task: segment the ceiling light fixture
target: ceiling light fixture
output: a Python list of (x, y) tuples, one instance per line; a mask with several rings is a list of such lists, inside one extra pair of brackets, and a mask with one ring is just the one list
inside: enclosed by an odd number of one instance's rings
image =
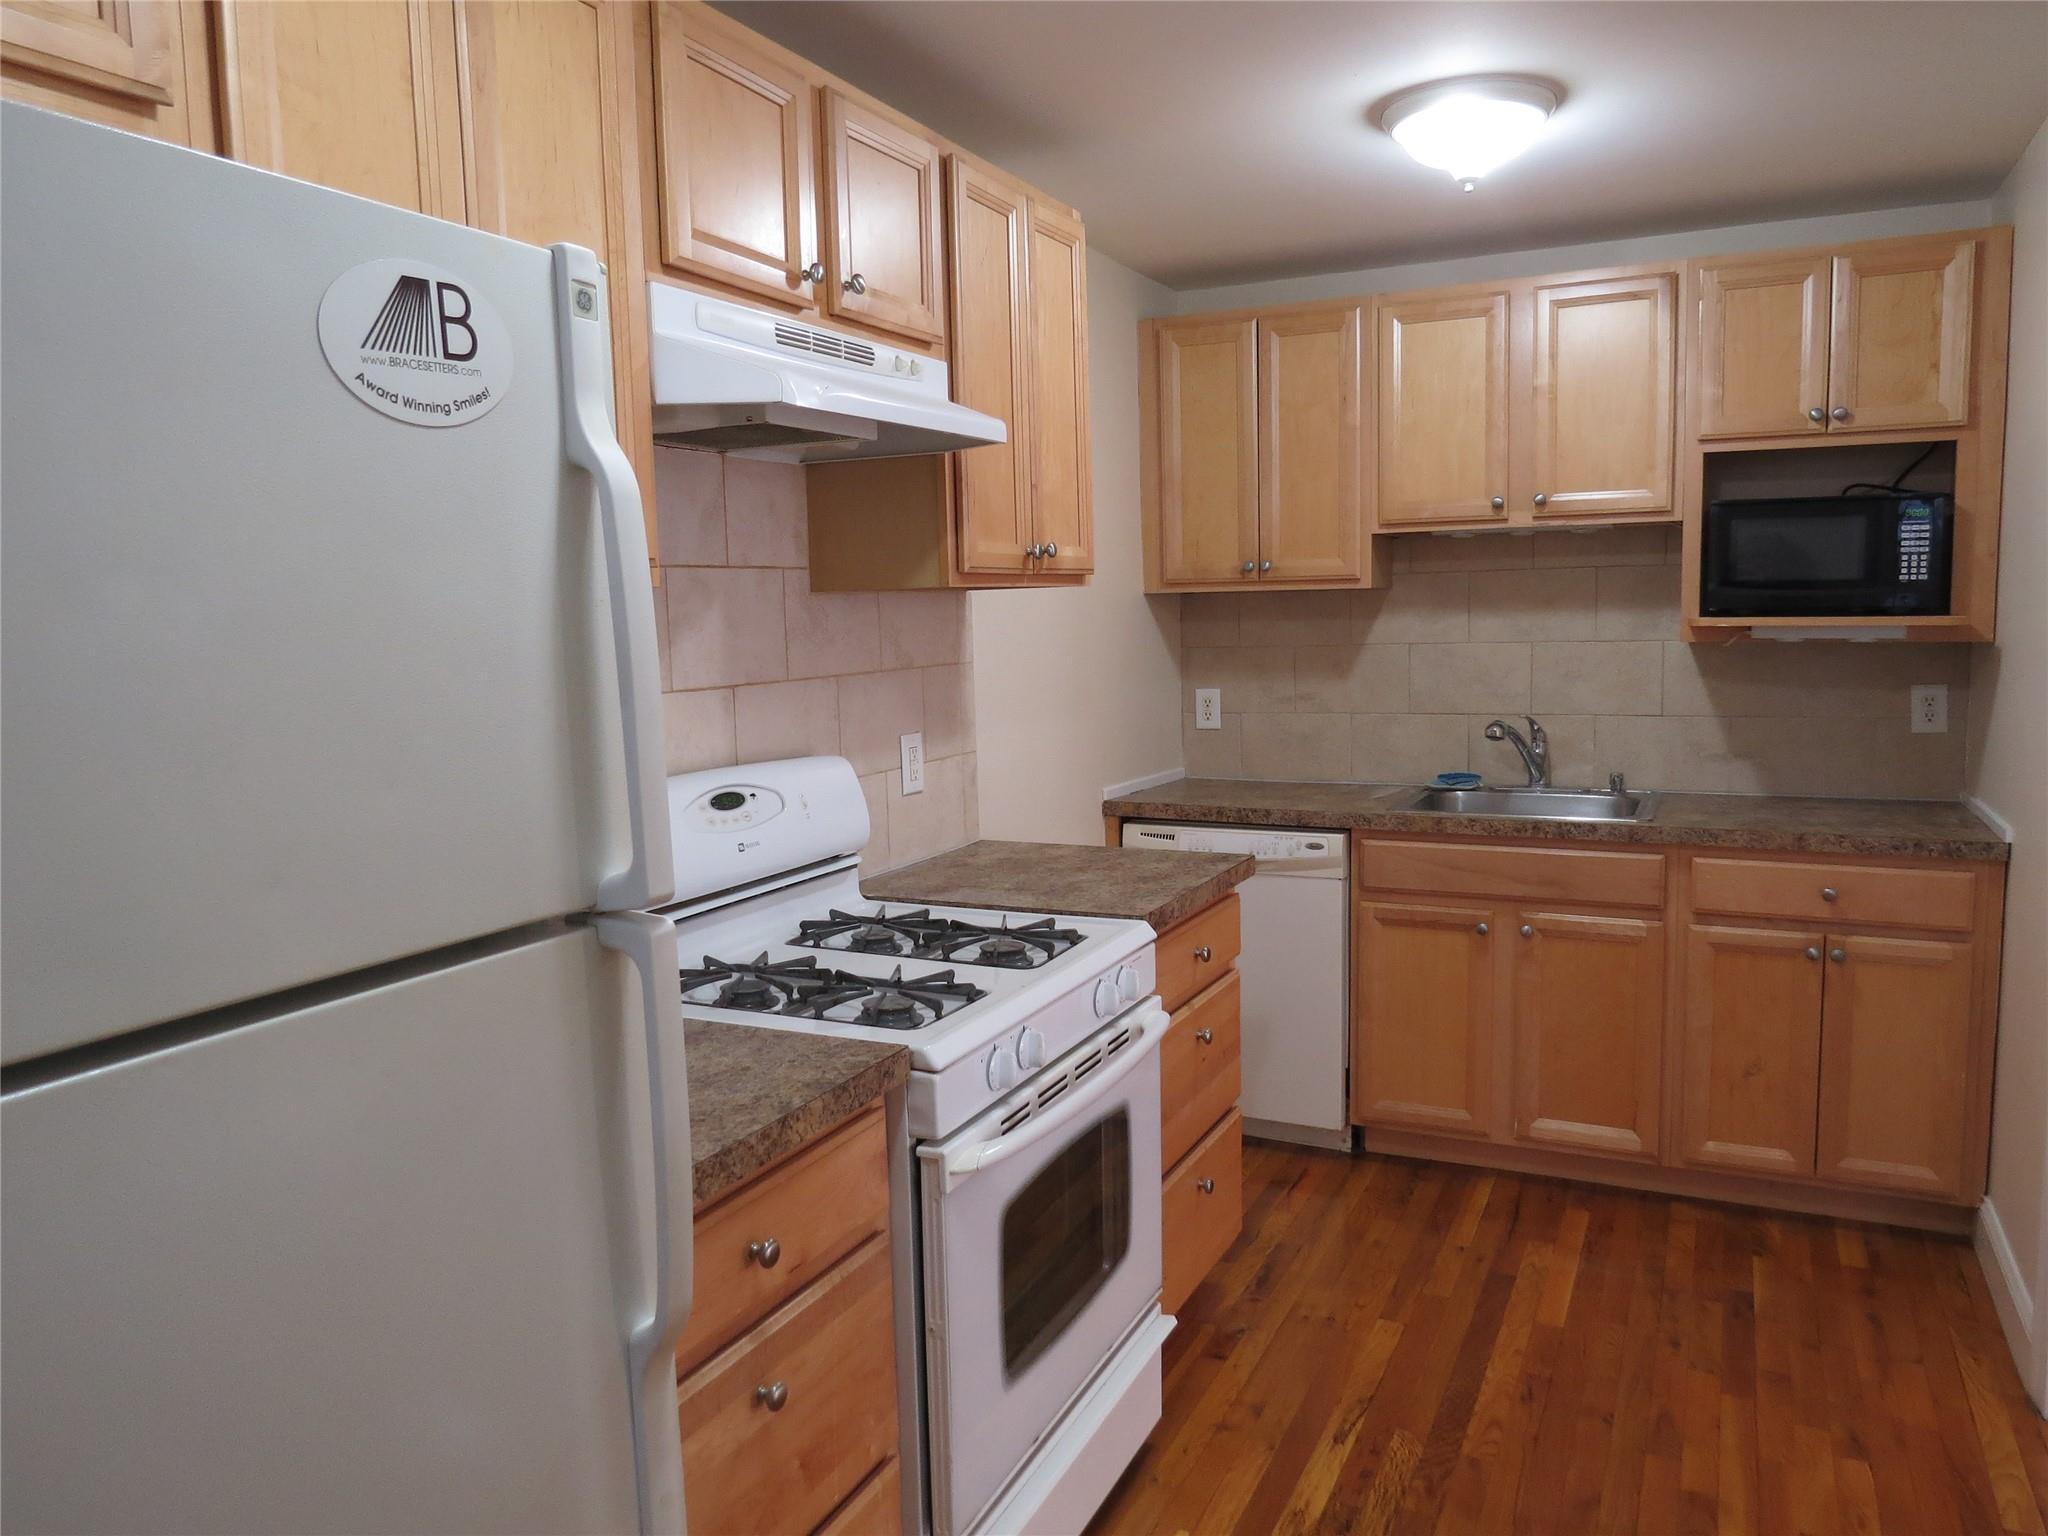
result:
[(1522, 153), (1534, 142), (1558, 104), (1558, 92), (1541, 82), (1513, 76), (1468, 76), (1414, 88), (1392, 97), (1380, 113), (1381, 126), (1420, 164), (1449, 173), (1467, 194), (1475, 190), (1477, 180)]

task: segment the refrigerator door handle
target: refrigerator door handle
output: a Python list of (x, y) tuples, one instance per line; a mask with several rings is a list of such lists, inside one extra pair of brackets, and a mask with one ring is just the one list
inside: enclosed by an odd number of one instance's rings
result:
[(679, 964), (673, 923), (650, 914), (635, 912), (599, 915), (593, 923), (600, 945), (628, 957), (640, 985), (628, 1013), (636, 1013), (645, 1033), (646, 1096), (653, 1135), (653, 1289), (645, 1315), (630, 1321), (626, 1340), (642, 1534), (679, 1531), (684, 1528), (682, 1476), (677, 1426), (674, 1351), (692, 1300), (692, 1188), (686, 1064), (684, 1059), (679, 992), (674, 983)]
[(604, 912), (662, 905), (674, 894), (662, 748), (660, 668), (640, 489), (613, 427), (610, 408), (612, 386), (605, 278), (593, 252), (572, 244), (552, 245), (565, 444), (569, 460), (593, 475), (602, 521), (624, 750), (630, 849), (628, 866), (602, 876), (595, 906)]

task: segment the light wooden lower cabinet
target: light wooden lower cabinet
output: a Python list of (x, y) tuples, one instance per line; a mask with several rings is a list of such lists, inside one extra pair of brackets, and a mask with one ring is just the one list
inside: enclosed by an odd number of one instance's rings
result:
[(1652, 1160), (1657, 1156), (1664, 1014), (1665, 930), (1661, 922), (1632, 917), (1591, 916), (1545, 911), (1524, 911), (1507, 943), (1512, 953), (1511, 1023), (1515, 1061), (1513, 1134), (1528, 1143)]
[(1813, 1170), (1821, 1015), (1821, 933), (1694, 924), (1686, 936), (1683, 1066), (1682, 1156), (1689, 1164), (1768, 1174), (1806, 1174)]
[(903, 1529), (901, 1463), (892, 1456), (818, 1529), (820, 1536), (899, 1536)]
[(1411, 904), (1374, 900), (1359, 904), (1354, 927), (1354, 997), (1352, 1115), (1355, 1122), (1475, 1136), (1488, 1136), (1494, 1131), (1496, 950), (1493, 932), (1498, 918), (1491, 909)]
[(1161, 1305), (1167, 1316), (1178, 1314), (1204, 1276), (1226, 1252), (1241, 1230), (1243, 1212), (1241, 1115), (1234, 1107), (1165, 1179), (1162, 1196), (1164, 1270)]
[(1227, 1250), (1242, 1226), (1242, 1121), (1237, 1105), (1241, 1090), (1239, 932), (1240, 899), (1233, 893), (1162, 934), (1156, 944), (1158, 995), (1172, 1014), (1161, 1052), (1163, 1312), (1176, 1315), (1203, 1278)]

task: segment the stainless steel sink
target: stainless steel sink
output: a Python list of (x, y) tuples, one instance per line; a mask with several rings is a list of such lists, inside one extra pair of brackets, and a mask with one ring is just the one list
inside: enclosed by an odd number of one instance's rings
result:
[(1646, 821), (1654, 814), (1656, 797), (1653, 793), (1533, 787), (1529, 788), (1424, 789), (1403, 809), (1435, 813), (1584, 821)]

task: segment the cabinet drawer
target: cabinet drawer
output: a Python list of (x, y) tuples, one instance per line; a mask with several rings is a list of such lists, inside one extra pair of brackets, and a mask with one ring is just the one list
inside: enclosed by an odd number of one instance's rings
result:
[(1237, 1103), (1241, 1088), (1240, 1026), (1240, 974), (1232, 970), (1174, 1016), (1161, 1048), (1162, 1138), (1162, 1167), (1171, 1169), (1196, 1141)]
[(1360, 888), (1541, 901), (1566, 901), (1625, 906), (1655, 907), (1663, 905), (1665, 861), (1663, 854), (1569, 849), (1546, 849), (1398, 841), (1358, 840), (1355, 870)]
[(1159, 936), (1155, 948), (1158, 991), (1164, 1007), (1173, 1011), (1223, 975), (1231, 966), (1240, 950), (1239, 897), (1234, 893)]
[(1240, 1230), (1242, 1219), (1242, 1146), (1240, 1113), (1233, 1109), (1165, 1178), (1163, 1193), (1163, 1261), (1162, 1311), (1176, 1315), (1202, 1279), (1228, 1249)]
[(835, 1510), (897, 1449), (896, 1387), (890, 1256), (887, 1240), (879, 1237), (682, 1382), (678, 1401), (688, 1526), (699, 1532), (810, 1531)]
[(1964, 932), (1972, 927), (1976, 876), (1969, 871), (1708, 858), (1697, 858), (1691, 866), (1692, 906), (1694, 911), (1845, 924), (1867, 923)]
[(814, 1280), (867, 1239), (886, 1230), (888, 1221), (888, 1174), (884, 1119), (879, 1105), (697, 1217), (693, 1239), (695, 1274), (693, 1311), (678, 1346), (678, 1374), (686, 1373)]
[(905, 1527), (902, 1506), (900, 1462), (892, 1456), (819, 1529), (818, 1536), (899, 1536)]

